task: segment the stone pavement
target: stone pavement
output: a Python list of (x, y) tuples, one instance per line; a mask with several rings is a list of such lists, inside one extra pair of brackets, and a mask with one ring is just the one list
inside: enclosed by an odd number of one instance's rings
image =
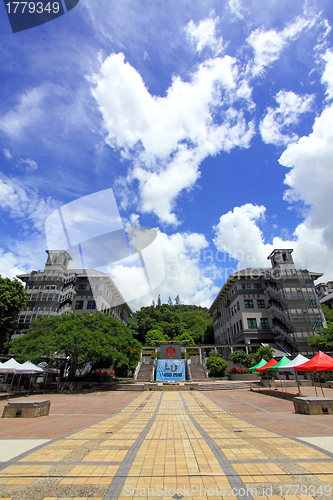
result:
[[(294, 414), (292, 402), (244, 390), (229, 391), (189, 392), (102, 393), (75, 395), (51, 395), (51, 415), (35, 419), (0, 419), (0, 442), (29, 441), (32, 449), (5, 461), (0, 447), (0, 499), (27, 500), (121, 500), (137, 498), (161, 499), (204, 498), (251, 500), (314, 500), (333, 499), (333, 454), (315, 444), (306, 443), (301, 439), (324, 439), (333, 435), (333, 415), (311, 416)], [(33, 443), (35, 439), (46, 440), (42, 444)], [(0, 402), (1, 413), (5, 402)]]

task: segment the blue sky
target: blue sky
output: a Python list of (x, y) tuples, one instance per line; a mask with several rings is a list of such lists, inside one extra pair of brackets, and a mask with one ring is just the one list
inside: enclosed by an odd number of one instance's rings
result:
[(112, 189), (124, 224), (147, 226), (157, 229), (165, 267), (165, 280), (148, 295), (141, 286), (142, 271), (137, 261), (114, 263), (107, 268), (125, 297), (140, 296), (131, 307), (149, 304), (160, 293), (163, 300), (179, 294), (182, 302), (209, 306), (230, 272), (243, 267), (268, 265), (267, 257), (273, 248), (293, 248), (296, 266), (324, 273), (323, 281), (333, 280), (333, 172), (333, 46), (332, 42), (333, 6), (328, 0), (313, 1), (265, 0), (187, 1), (81, 0), (72, 11), (49, 23), (15, 34), (11, 32), (4, 5), (0, 7), (0, 211), (0, 274), (11, 277), (20, 273), (43, 268), (46, 254), (45, 220), (54, 210), (73, 201), (106, 189)]

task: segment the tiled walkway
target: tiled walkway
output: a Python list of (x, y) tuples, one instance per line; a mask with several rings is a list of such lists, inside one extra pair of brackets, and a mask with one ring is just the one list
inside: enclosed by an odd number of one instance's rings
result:
[(55, 440), (21, 456), (0, 468), (0, 499), (27, 500), (109, 500), (143, 498), (155, 499), (172, 498), (210, 498), (248, 500), (333, 500), (333, 462), (330, 454), (258, 426), (224, 411), (217, 404), (200, 392), (145, 392), (138, 396), (118, 413), (62, 438)]

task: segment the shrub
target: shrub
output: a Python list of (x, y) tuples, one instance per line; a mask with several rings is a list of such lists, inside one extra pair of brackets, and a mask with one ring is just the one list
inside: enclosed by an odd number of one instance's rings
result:
[(221, 357), (214, 355), (208, 358), (206, 362), (207, 369), (208, 369), (210, 373), (208, 374), (211, 376), (223, 376), (224, 372), (228, 365), (226, 361)]

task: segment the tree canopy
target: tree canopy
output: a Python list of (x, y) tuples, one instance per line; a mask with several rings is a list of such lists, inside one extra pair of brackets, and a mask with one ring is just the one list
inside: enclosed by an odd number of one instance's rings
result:
[(267, 362), (270, 361), (273, 356), (274, 350), (272, 347), (268, 346), (261, 346), (258, 350), (254, 355), (254, 360), (255, 364), (258, 364), (261, 360), (262, 358), (266, 360)]
[[(186, 345), (193, 345), (205, 343), (214, 343), (213, 327), (211, 318), (208, 313), (208, 309), (197, 306), (180, 304), (179, 295), (174, 300), (174, 305), (166, 304), (159, 304), (157, 300), (157, 305), (153, 302), (151, 306), (147, 307), (143, 307), (130, 318), (128, 326), (132, 332), (135, 338), (139, 340), (142, 344), (149, 345), (151, 340), (190, 340)], [(149, 333), (152, 330), (159, 330), (164, 337), (152, 338)]]
[(327, 323), (327, 327), (316, 330), (315, 334), (308, 337), (308, 342), (309, 346), (315, 350), (319, 350), (326, 351), (326, 350), (333, 351), (333, 310), (329, 309), (327, 306), (323, 305), (322, 307)]
[(114, 318), (98, 311), (97, 313), (72, 313), (68, 315), (56, 316), (52, 318), (41, 318), (34, 321), (26, 334), (13, 341), (8, 343), (10, 350), (20, 362), (28, 360), (36, 363), (40, 358), (45, 356), (50, 358), (51, 362), (55, 360), (55, 356), (63, 356), (69, 358), (70, 366), (70, 376), (75, 376), (77, 368), (90, 362), (93, 368), (107, 367), (114, 365), (120, 368), (125, 367), (134, 368), (140, 359), (141, 345), (132, 335), (129, 329), (125, 327)]
[(230, 354), (230, 358), (233, 362), (236, 365), (243, 366), (249, 368), (253, 363), (253, 356), (252, 354), (248, 354), (241, 349), (236, 349), (238, 350), (234, 350), (234, 352)]
[(8, 278), (2, 278), (0, 275), (0, 352), (2, 352), (4, 348), (4, 344), (7, 342), (17, 326), (18, 316), (21, 311), (28, 302), (28, 296), (21, 282), (16, 279), (12, 280)]

